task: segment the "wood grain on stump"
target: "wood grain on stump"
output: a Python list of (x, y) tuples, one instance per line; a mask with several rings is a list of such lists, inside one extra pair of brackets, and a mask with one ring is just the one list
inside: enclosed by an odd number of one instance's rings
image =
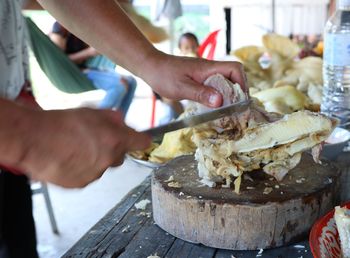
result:
[[(288, 174), (282, 182), (278, 182), (260, 170), (248, 173), (252, 180), (246, 179), (241, 181), (241, 192), (238, 196), (231, 188), (211, 188), (200, 183), (195, 162), (193, 156), (184, 156), (174, 159), (167, 165), (154, 171), (152, 179), (152, 199), (154, 220), (159, 226), (171, 234), (186, 241), (203, 244), (211, 247), (236, 250), (249, 250), (276, 247), (300, 240), (306, 236), (315, 220), (334, 207), (337, 201), (338, 170), (325, 161), (322, 165), (315, 164), (310, 155), (304, 154), (301, 163)], [(272, 191), (268, 194), (262, 194), (267, 188)], [(171, 182), (167, 181), (171, 176), (175, 179)]]
[(335, 159), (336, 163), (335, 163), (338, 168), (340, 172), (340, 203), (342, 203), (350, 201), (350, 152), (345, 152), (341, 154)]

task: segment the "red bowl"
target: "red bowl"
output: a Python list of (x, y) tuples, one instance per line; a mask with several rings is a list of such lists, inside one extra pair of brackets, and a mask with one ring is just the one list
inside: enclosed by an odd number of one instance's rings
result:
[[(309, 238), (309, 242), (312, 253), (315, 258), (341, 258), (341, 249), (339, 236), (334, 218), (334, 209), (328, 213), (317, 221), (313, 226), (311, 230)], [(350, 202), (340, 206), (350, 209)]]

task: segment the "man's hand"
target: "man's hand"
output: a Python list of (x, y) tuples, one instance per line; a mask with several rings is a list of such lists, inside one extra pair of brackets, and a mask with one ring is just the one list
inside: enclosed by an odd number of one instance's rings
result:
[[(100, 177), (109, 166), (117, 166), (123, 163), (125, 153), (129, 151), (140, 150), (147, 148), (151, 142), (148, 136), (138, 133), (124, 124), (122, 116), (119, 112), (102, 110), (78, 109), (80, 110), (58, 111), (38, 112), (32, 120), (38, 122), (34, 132), (28, 132), (28, 150), (24, 157), (23, 162), (31, 177), (39, 180), (48, 181), (66, 187), (82, 187)], [(35, 133), (37, 137), (32, 137), (31, 133)]]
[[(10, 109), (13, 120), (9, 119), (1, 127), (2, 131), (0, 135), (2, 145), (0, 149), (0, 164), (20, 169), (34, 179), (50, 182), (65, 187), (82, 187), (100, 177), (109, 166), (117, 166), (123, 163), (125, 153), (129, 151), (146, 149), (150, 143), (150, 138), (146, 135), (138, 133), (124, 124), (121, 113), (104, 110), (81, 109), (58, 111), (40, 111), (21, 108), (12, 104), (16, 108)], [(7, 145), (5, 140), (10, 141)]]
[(239, 83), (245, 92), (248, 91), (242, 64), (235, 62), (220, 62), (212, 61), (196, 58), (177, 57), (158, 53), (160, 54), (150, 56), (149, 65), (144, 66), (144, 71), (141, 75), (157, 93), (163, 96), (178, 100), (183, 99), (190, 99), (211, 107), (219, 107), (222, 103), (222, 96), (216, 91), (210, 87), (206, 87), (202, 84), (208, 77), (214, 74), (219, 73), (235, 83)]

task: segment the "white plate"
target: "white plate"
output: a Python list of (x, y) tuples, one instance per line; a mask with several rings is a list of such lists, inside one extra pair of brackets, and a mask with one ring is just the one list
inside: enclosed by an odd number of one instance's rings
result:
[(157, 163), (156, 163), (144, 160), (137, 159), (128, 154), (126, 154), (126, 157), (136, 163), (143, 166), (154, 169), (157, 168), (161, 167), (166, 165), (166, 163), (161, 163), (163, 164)]
[(329, 159), (329, 160), (333, 160), (337, 158), (339, 154), (341, 154), (348, 143), (350, 139), (350, 133), (348, 130), (341, 128), (335, 128), (335, 129), (330, 136), (325, 142), (321, 155)]
[(336, 144), (348, 141), (350, 140), (350, 132), (347, 130), (342, 128), (336, 127), (330, 136), (326, 141), (326, 144)]

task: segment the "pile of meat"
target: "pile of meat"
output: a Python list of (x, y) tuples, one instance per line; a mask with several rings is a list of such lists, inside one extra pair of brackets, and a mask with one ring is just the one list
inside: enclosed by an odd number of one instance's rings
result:
[[(300, 111), (283, 116), (275, 113), (266, 112), (256, 99), (252, 99), (251, 105), (245, 112), (229, 116), (203, 125), (196, 128), (192, 139), (197, 147), (195, 156), (198, 163), (199, 176), (210, 186), (214, 186), (216, 182), (222, 182), (228, 188), (234, 179), (235, 191), (239, 192), (241, 177), (244, 172), (250, 171), (262, 168), (264, 172), (273, 176), (278, 180), (282, 180), (285, 175), (300, 162), (302, 152), (311, 148), (315, 162), (319, 162), (318, 158), (320, 153), (322, 142), (328, 138), (336, 125), (335, 121), (321, 114), (308, 111)], [(246, 100), (250, 97), (242, 91), (240, 85), (232, 83), (219, 73), (210, 77), (205, 81), (205, 85), (212, 87), (219, 91), (224, 97), (223, 106)], [(196, 114), (208, 111), (204, 105), (194, 104), (189, 113)]]

